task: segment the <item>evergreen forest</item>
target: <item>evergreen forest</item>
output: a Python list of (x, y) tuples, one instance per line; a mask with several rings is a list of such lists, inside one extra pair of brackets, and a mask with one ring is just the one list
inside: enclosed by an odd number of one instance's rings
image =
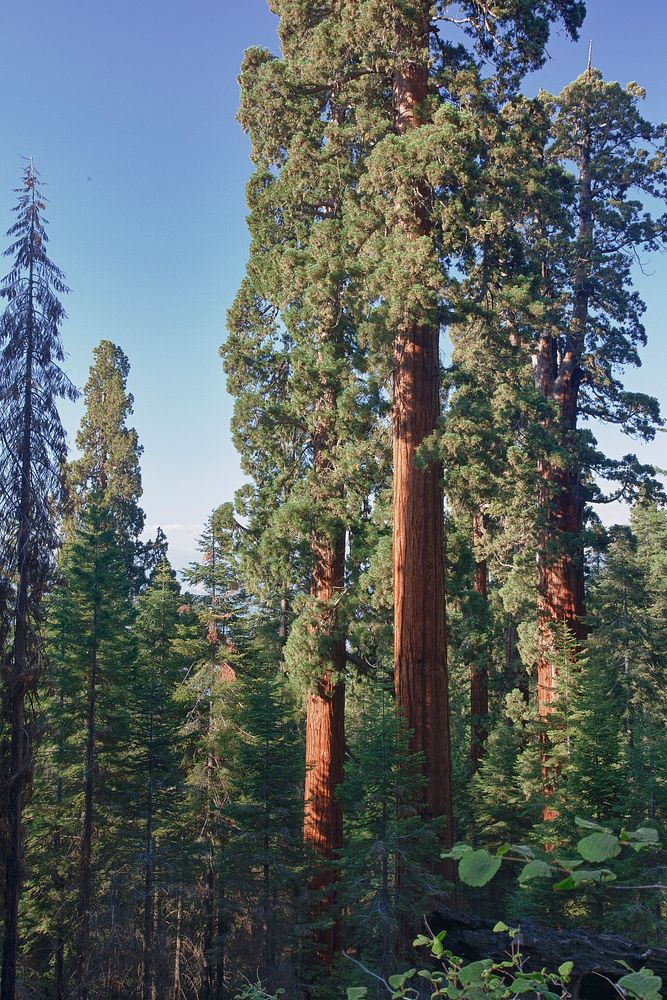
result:
[[(220, 333), (220, 382), (235, 400), (231, 431), (245, 479), (233, 498), (209, 511), (194, 561), (179, 574), (172, 568), (166, 534), (146, 531), (139, 441), (129, 383), (132, 346), (101, 339), (81, 391), (67, 376), (66, 276), (51, 258), (43, 183), (31, 159), (19, 179), (0, 292), (0, 891), (2, 922), (0, 1000), (342, 1000), (660, 997), (667, 974), (667, 504), (661, 470), (641, 462), (632, 449), (666, 429), (658, 401), (627, 381), (660, 317), (648, 314), (635, 277), (667, 243), (667, 147), (665, 126), (644, 117), (642, 87), (604, 78), (593, 57), (559, 94), (526, 95), (525, 76), (545, 64), (554, 31), (578, 38), (586, 14), (583, 0), (269, 0), (279, 24), (279, 52), (248, 48), (240, 68), (238, 120), (250, 143), (253, 172), (246, 191), (250, 250), (242, 282)], [(61, 405), (81, 396), (83, 418), (71, 448), (63, 427)], [(615, 458), (598, 443), (606, 424), (628, 436), (627, 454)], [(612, 524), (604, 505), (624, 503), (625, 523)]]

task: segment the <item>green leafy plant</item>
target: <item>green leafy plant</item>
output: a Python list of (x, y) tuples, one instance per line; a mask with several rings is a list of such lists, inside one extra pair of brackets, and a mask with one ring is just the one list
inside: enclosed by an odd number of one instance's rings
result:
[[(441, 969), (412, 969), (384, 978), (370, 973), (384, 985), (393, 1000), (417, 1000), (424, 997), (425, 983), (430, 1000), (447, 997), (451, 1000), (484, 1000), (488, 997), (498, 1000), (516, 1000), (526, 993), (552, 1000), (566, 1000), (573, 995), (567, 990), (574, 970), (573, 961), (564, 961), (556, 971), (527, 969), (525, 959), (520, 950), (518, 929), (510, 927), (501, 921), (494, 926), (494, 932), (509, 935), (510, 944), (506, 960), (483, 959), (468, 963), (445, 947), (445, 930), (436, 935), (420, 934), (413, 942), (414, 947), (427, 947), (433, 957), (441, 963)], [(613, 985), (620, 997), (629, 997), (633, 1000), (656, 1000), (661, 996), (662, 980), (646, 967), (634, 972), (627, 963), (619, 962), (628, 972)], [(354, 986), (347, 989), (347, 1000), (368, 1000), (368, 987)], [(259, 994), (256, 1000), (263, 1000), (264, 994)], [(247, 994), (254, 1000), (255, 994)]]
[[(522, 885), (534, 879), (554, 879), (553, 889), (557, 891), (569, 891), (584, 883), (609, 882), (616, 880), (617, 874), (608, 867), (581, 868), (584, 862), (597, 865), (612, 860), (620, 855), (624, 848), (640, 852), (660, 847), (657, 830), (644, 826), (633, 831), (622, 830), (618, 835), (603, 825), (576, 817), (576, 826), (588, 832), (577, 842), (576, 849), (579, 857), (569, 858), (556, 853), (547, 860), (536, 858), (534, 851), (526, 845), (503, 844), (493, 853), (483, 848), (474, 850), (469, 844), (457, 844), (441, 856), (458, 861), (458, 875), (462, 882), (474, 887), (484, 886), (498, 873), (504, 861), (521, 865), (518, 881)], [(650, 885), (647, 889), (667, 889), (667, 885), (663, 886)]]

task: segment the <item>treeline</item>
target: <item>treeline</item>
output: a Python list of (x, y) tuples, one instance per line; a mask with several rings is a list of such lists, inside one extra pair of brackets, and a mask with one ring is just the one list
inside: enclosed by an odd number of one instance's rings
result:
[[(322, 8), (287, 0), (279, 6), (282, 57), (251, 48), (242, 66), (240, 120), (250, 138), (255, 171), (248, 186), (250, 257), (221, 352), (235, 408), (232, 429), (248, 484), (210, 515), (183, 593), (169, 565), (165, 538), (142, 543), (140, 444), (129, 425), (128, 359), (107, 340), (95, 350), (75, 459), (68, 462), (55, 402), (76, 392), (60, 369), (63, 276), (47, 257), (43, 205), (32, 163), (26, 168), (10, 250), (14, 265), (0, 290), (8, 302), (0, 328), (2, 428), (2, 835), (4, 924), (1, 1000), (30, 997), (168, 1000), (259, 996), (257, 982), (295, 998), (340, 996), (363, 975), (355, 961), (385, 979), (407, 959), (411, 940), (452, 896), (455, 867), (440, 854), (457, 840), (491, 849), (521, 843), (547, 859), (576, 839), (575, 816), (627, 829), (663, 826), (667, 804), (667, 517), (657, 473), (630, 453), (618, 461), (601, 453), (591, 428), (603, 421), (646, 441), (663, 425), (656, 399), (624, 388), (623, 370), (640, 362), (644, 305), (632, 281), (636, 262), (665, 243), (665, 131), (641, 117), (642, 89), (606, 81), (592, 65), (560, 94), (527, 99), (518, 89), (524, 73), (541, 65), (553, 23), (576, 36), (585, 11), (575, 0), (529, 4), (343, 2)], [(664, 932), (665, 859), (659, 849), (615, 862), (616, 882), (590, 879), (574, 894), (500, 875), (491, 888), (458, 890), (457, 904), (505, 920), (538, 916), (554, 925), (633, 931), (647, 944)], [(620, 497), (633, 505), (629, 527), (604, 528), (595, 506)], [(439, 355), (444, 330), (451, 340), (451, 359)]]

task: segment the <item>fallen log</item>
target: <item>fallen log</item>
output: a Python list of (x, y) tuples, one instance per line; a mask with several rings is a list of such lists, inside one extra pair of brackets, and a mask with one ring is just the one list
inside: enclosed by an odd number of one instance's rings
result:
[[(636, 970), (644, 966), (650, 969), (667, 983), (667, 948), (643, 945), (618, 934), (595, 933), (584, 929), (553, 929), (529, 920), (521, 921), (519, 943), (529, 969), (547, 968), (551, 971), (556, 970), (565, 960), (574, 962), (572, 992), (577, 996), (600, 1000), (607, 996), (619, 996), (607, 980), (617, 981), (627, 970), (618, 963), (624, 962)], [(488, 957), (498, 961), (508, 956), (509, 942), (506, 934), (493, 932), (494, 923), (472, 913), (441, 907), (429, 925), (434, 932), (446, 931), (445, 948), (470, 961)]]

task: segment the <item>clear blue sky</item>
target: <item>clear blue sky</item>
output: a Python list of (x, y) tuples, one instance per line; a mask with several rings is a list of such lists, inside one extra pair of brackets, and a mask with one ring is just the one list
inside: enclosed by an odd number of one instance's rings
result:
[[(121, 345), (131, 361), (130, 390), (135, 394), (135, 423), (143, 446), (144, 505), (150, 525), (162, 524), (168, 532), (174, 564), (181, 565), (194, 553), (193, 538), (213, 506), (230, 498), (241, 479), (229, 434), (231, 407), (216, 349), (225, 337), (225, 314), (243, 274), (248, 242), (245, 226), (244, 188), (249, 172), (248, 145), (235, 120), (238, 97), (236, 78), (244, 47), (259, 43), (276, 50), (275, 21), (263, 0), (115, 0), (33, 0), (28, 11), (21, 0), (4, 0), (0, 76), (3, 113), (0, 165), (0, 231), (7, 230), (24, 154), (32, 155), (47, 184), (52, 257), (65, 272), (73, 292), (66, 301), (69, 318), (62, 328), (72, 379), (82, 387), (95, 344), (105, 337)], [(529, 93), (541, 86), (557, 91), (585, 67), (589, 38), (594, 41), (594, 61), (609, 79), (636, 80), (647, 88), (646, 114), (654, 119), (667, 118), (667, 86), (664, 70), (667, 11), (665, 0), (589, 0), (587, 21), (577, 46), (558, 36), (550, 43), (551, 63), (525, 83)], [(667, 399), (662, 383), (667, 357), (662, 318), (667, 314), (667, 258), (649, 261), (650, 277), (640, 276), (639, 285), (649, 307), (647, 322), (651, 342), (642, 371), (630, 378), (631, 385)], [(667, 446), (664, 441), (640, 451), (644, 458), (667, 466)], [(80, 406), (63, 409), (72, 436), (80, 418)]]

